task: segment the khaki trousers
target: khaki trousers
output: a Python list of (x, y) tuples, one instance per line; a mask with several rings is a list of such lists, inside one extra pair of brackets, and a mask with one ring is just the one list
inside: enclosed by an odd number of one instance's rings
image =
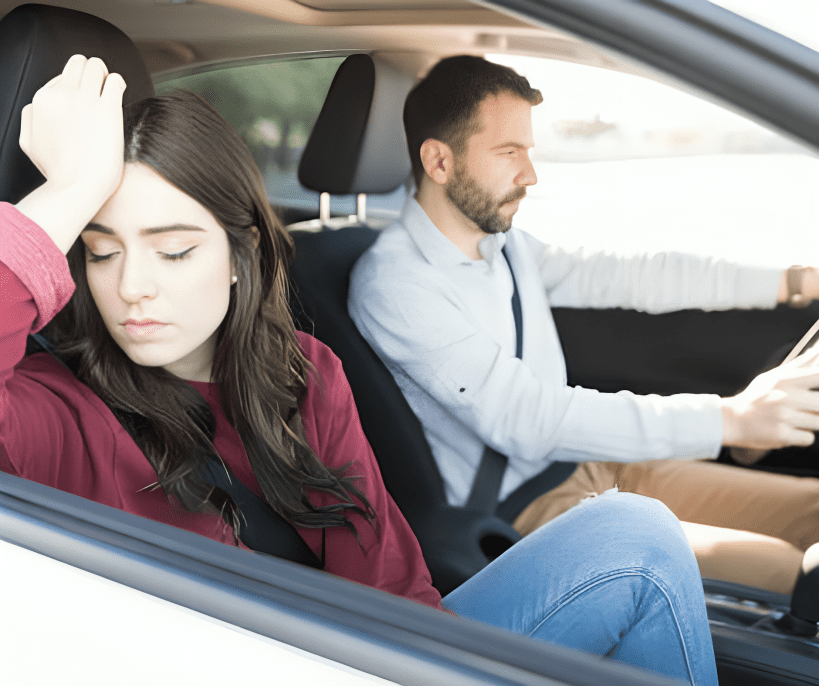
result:
[(573, 475), (564, 483), (536, 499), (518, 516), (513, 525), (522, 535), (526, 535), (571, 508), (583, 499), (613, 488), (654, 498), (664, 503), (678, 518), (698, 561), (702, 576), (734, 582), (790, 595), (801, 565), (803, 551), (819, 540), (819, 478), (796, 477), (740, 468), (704, 460), (661, 460), (630, 463), (599, 462), (579, 464)]

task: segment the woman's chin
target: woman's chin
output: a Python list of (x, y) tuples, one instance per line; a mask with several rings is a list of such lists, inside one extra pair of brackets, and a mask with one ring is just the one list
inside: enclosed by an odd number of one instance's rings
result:
[(166, 346), (162, 346), (155, 344), (136, 344), (126, 341), (116, 341), (121, 349), (130, 360), (137, 365), (145, 367), (165, 367), (173, 364), (183, 358), (191, 351), (180, 352), (168, 350)]

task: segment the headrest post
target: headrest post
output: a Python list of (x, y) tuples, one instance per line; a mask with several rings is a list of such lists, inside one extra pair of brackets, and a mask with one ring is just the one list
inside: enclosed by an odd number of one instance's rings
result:
[(366, 201), (367, 195), (364, 193), (357, 194), (356, 211), (356, 218), (359, 223), (366, 223)]
[(330, 220), (330, 194), (326, 192), (321, 192), (319, 200), (319, 220), (324, 225)]

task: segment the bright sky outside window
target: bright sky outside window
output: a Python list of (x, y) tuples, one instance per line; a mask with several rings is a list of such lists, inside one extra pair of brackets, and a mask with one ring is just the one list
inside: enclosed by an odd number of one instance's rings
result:
[(815, 0), (712, 0), (712, 2), (801, 43), (819, 52), (819, 1)]

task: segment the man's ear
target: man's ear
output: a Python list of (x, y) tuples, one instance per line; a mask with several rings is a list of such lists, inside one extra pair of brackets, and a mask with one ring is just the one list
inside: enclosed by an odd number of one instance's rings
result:
[(420, 157), (424, 170), (431, 180), (440, 185), (448, 183), (452, 176), (454, 169), (454, 157), (451, 148), (446, 144), (438, 140), (430, 138), (425, 141), (421, 146), (420, 151)]

